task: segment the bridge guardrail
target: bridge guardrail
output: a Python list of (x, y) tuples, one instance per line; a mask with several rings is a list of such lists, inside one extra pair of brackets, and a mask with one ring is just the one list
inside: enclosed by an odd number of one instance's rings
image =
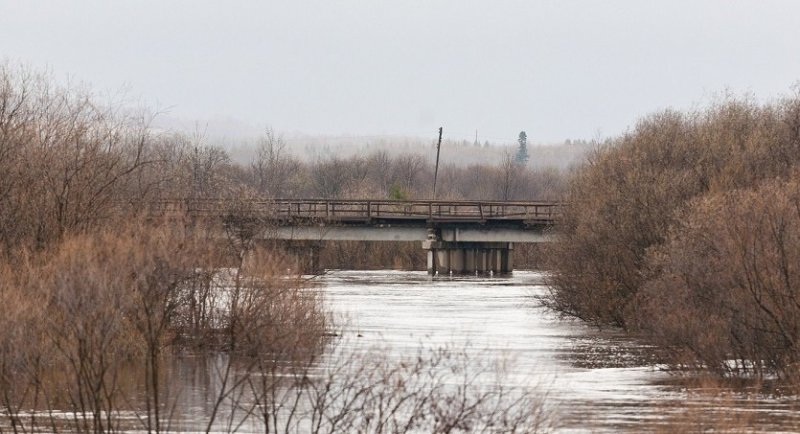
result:
[(475, 221), (480, 222), (509, 220), (535, 222), (546, 224), (553, 224), (560, 215), (563, 204), (559, 202), (537, 201), (526, 202), (516, 201), (469, 201), (415, 200), (405, 201), (383, 200), (337, 200), (315, 199), (234, 200), (216, 199), (191, 199), (189, 200), (167, 200), (154, 203), (150, 212), (165, 214), (181, 212), (194, 216), (209, 216), (230, 214), (234, 212), (244, 215), (252, 215), (275, 220), (306, 219), (335, 221), (376, 220), (419, 220), (423, 219), (431, 221)]

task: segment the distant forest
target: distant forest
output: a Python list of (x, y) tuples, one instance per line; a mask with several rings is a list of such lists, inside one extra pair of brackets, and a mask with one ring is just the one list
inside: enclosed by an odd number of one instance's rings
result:
[[(312, 138), (300, 145), (267, 128), (258, 138), (228, 144), (199, 132), (190, 134), (155, 127), (158, 117), (147, 111), (111, 105), (96, 98), (89, 88), (61, 86), (46, 74), (6, 65), (0, 67), (0, 180), (0, 251), (12, 258), (24, 251), (45, 249), (69, 236), (111, 227), (136, 215), (153, 203), (164, 200), (306, 198), (431, 199), (432, 193), (435, 151), (433, 143), (420, 139), (377, 140)], [(529, 160), (524, 164), (515, 160), (516, 146), (487, 146), (444, 141), (438, 177), (437, 200), (554, 200), (564, 193), (567, 167), (576, 163), (591, 145), (585, 142), (548, 146), (528, 145)], [(321, 150), (317, 153), (303, 153), (302, 149)]]
[[(386, 151), (390, 156), (405, 154), (418, 154), (431, 164), (435, 159), (437, 131), (431, 131), (430, 137), (395, 134), (367, 135), (311, 135), (296, 133), (285, 133), (275, 130), (285, 148), (285, 152), (302, 161), (310, 162), (337, 157), (344, 158)], [(176, 119), (167, 114), (162, 114), (152, 120), (151, 126), (154, 131), (181, 133), (210, 145), (224, 149), (235, 163), (246, 164), (256, 157), (256, 149), (268, 130), (272, 131), (270, 127), (256, 128), (251, 125), (223, 119), (211, 119), (206, 121), (188, 122)], [(507, 153), (515, 154), (517, 150), (517, 136), (520, 131), (509, 131), (506, 138), (483, 138), (479, 135), (477, 139), (452, 139), (451, 135), (461, 138), (464, 133), (451, 133), (445, 124), (441, 154), (442, 163), (460, 166), (479, 164), (500, 164)], [(580, 164), (587, 152), (593, 148), (598, 140), (571, 139), (555, 142), (542, 142), (537, 140), (534, 132), (528, 131), (528, 151), (531, 157), (528, 163), (532, 168), (549, 168), (566, 169)]]

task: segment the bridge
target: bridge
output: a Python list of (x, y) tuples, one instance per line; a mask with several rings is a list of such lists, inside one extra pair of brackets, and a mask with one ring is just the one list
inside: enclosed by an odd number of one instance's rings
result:
[(359, 241), (420, 241), (428, 256), (428, 270), (430, 274), (445, 273), (463, 274), (486, 273), (507, 273), (513, 270), (513, 243), (535, 243), (551, 241), (551, 236), (547, 230), (555, 224), (561, 213), (562, 203), (541, 201), (523, 202), (516, 201), (366, 200), (276, 199), (272, 200), (209, 200), (165, 201), (156, 205), (161, 213), (181, 211), (193, 217), (220, 218), (229, 226), (257, 220), (266, 224), (265, 238), (296, 241), (350, 240)]

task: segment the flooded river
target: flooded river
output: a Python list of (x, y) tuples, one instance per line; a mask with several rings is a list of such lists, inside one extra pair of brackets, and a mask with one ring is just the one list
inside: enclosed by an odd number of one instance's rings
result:
[[(539, 299), (546, 294), (541, 273), (520, 271), (506, 277), (429, 277), (425, 272), (383, 271), (331, 271), (313, 279), (339, 323), (336, 351), (381, 349), (381, 356), (391, 362), (416, 355), (421, 347), (462, 349), (485, 366), (496, 360), (510, 361), (506, 385), (517, 390), (532, 390), (542, 401), (558, 432), (698, 432), (711, 428), (716, 432), (799, 432), (800, 414), (796, 396), (771, 394), (755, 388), (721, 391), (713, 387), (685, 386), (659, 368), (653, 349), (617, 332), (593, 328), (581, 322), (562, 319), (541, 305)], [(220, 409), (210, 431), (265, 432), (263, 420), (256, 416), (241, 416), (245, 408), (258, 409), (258, 405), (239, 405), (253, 401), (252, 396), (235, 392), (215, 404), (215, 400), (225, 388), (220, 379), (227, 366), (225, 356), (203, 358), (181, 355), (170, 359), (165, 401), (170, 403), (165, 430), (204, 432), (217, 404)], [(375, 370), (374, 362), (358, 358), (343, 363), (330, 353), (312, 368), (320, 372), (337, 363), (362, 377)], [(120, 431), (142, 431), (142, 413), (121, 411), (118, 415)], [(51, 411), (40, 413), (40, 418), (72, 420), (76, 413)], [(0, 417), (0, 433), (13, 429)], [(301, 426), (292, 432), (309, 432)], [(228, 405), (228, 400), (235, 400), (240, 404)]]
[(544, 392), (549, 407), (553, 409), (561, 432), (626, 432), (702, 430), (708, 424), (734, 428), (749, 427), (748, 431), (775, 432), (796, 432), (800, 427), (800, 414), (795, 397), (770, 395), (756, 391), (727, 392), (722, 395), (698, 387), (690, 388), (680, 385), (658, 367), (648, 348), (618, 333), (598, 330), (576, 321), (564, 320), (542, 306), (536, 299), (546, 293), (541, 273), (518, 271), (513, 276), (491, 278), (465, 277), (432, 279), (423, 272), (383, 271), (332, 271), (321, 278), (328, 300), (336, 312), (349, 318), (346, 332), (359, 336), (357, 345), (388, 344), (397, 355), (412, 351), (420, 345), (468, 345), (483, 357), (511, 357), (516, 381), (527, 381)]

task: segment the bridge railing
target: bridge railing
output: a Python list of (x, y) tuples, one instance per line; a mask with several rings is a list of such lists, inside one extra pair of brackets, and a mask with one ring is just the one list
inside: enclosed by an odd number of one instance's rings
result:
[(403, 201), (385, 200), (348, 200), (302, 199), (243, 200), (202, 200), (164, 201), (153, 204), (153, 210), (161, 213), (182, 212), (195, 216), (210, 216), (237, 213), (241, 215), (250, 215), (277, 220), (301, 219), (339, 221), (401, 220), (462, 221), (486, 221), (519, 220), (544, 223), (552, 223), (560, 216), (562, 204), (557, 202), (481, 201), (442, 201), (420, 200)]

